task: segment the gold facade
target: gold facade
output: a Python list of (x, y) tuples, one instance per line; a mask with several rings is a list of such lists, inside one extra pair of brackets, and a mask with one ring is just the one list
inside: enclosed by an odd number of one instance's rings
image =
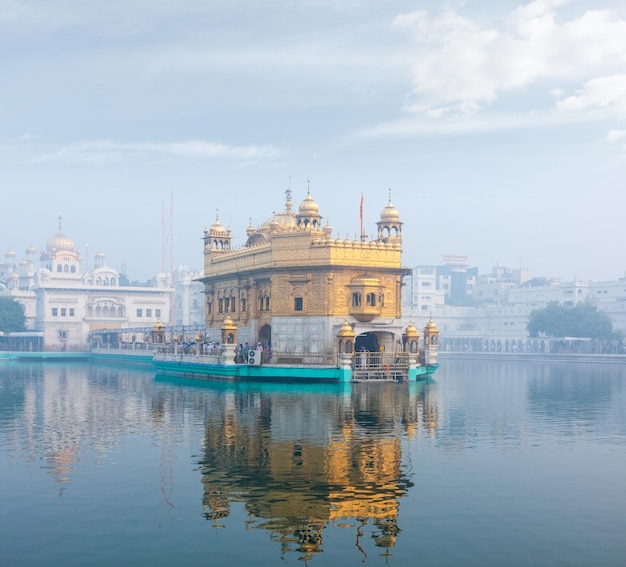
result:
[[(249, 329), (249, 337), (255, 341), (262, 338), (261, 329), (271, 327), (279, 320), (297, 319), (305, 328), (310, 321), (323, 322), (329, 332), (314, 333), (324, 335), (319, 340), (329, 344), (335, 327), (347, 320), (358, 328), (360, 324), (373, 323), (380, 325), (397, 323), (401, 316), (401, 297), (402, 279), (409, 271), (401, 265), (402, 226), (397, 209), (389, 202), (382, 211), (376, 239), (368, 240), (363, 236), (357, 240), (332, 238), (332, 227), (323, 224), (317, 205), (309, 193), (296, 211), (292, 209), (291, 190), (287, 190), (284, 210), (259, 227), (248, 227), (245, 246), (233, 250), (231, 231), (222, 226), (218, 217), (212, 227), (204, 231), (204, 278), (206, 298), (207, 328), (219, 329), (226, 317), (230, 317), (239, 329)], [(333, 345), (323, 344), (319, 350), (327, 350)]]

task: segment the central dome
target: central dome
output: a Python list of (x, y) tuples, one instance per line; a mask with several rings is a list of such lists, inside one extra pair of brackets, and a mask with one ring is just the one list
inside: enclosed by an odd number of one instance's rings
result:
[(48, 239), (46, 247), (48, 252), (69, 251), (74, 251), (74, 244), (72, 240), (60, 231)]
[(46, 247), (49, 253), (63, 251), (74, 251), (74, 245), (73, 241), (62, 232), (62, 222), (63, 218), (60, 213), (58, 218), (59, 222), (57, 234), (54, 235), (48, 239)]

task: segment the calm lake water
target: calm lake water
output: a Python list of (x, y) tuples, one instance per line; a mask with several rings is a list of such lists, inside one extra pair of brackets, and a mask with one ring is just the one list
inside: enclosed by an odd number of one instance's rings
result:
[(587, 566), (626, 565), (626, 366), (443, 361), (434, 382), (410, 384), (307, 385), (204, 382), (157, 376), (144, 369), (106, 365), (0, 362), (0, 464), (1, 494), (0, 565), (116, 565), (338, 565)]

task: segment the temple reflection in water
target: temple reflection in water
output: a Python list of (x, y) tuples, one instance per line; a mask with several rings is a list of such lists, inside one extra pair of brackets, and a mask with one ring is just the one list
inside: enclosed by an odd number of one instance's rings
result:
[(403, 439), (411, 438), (421, 428), (431, 431), (437, 426), (437, 407), (434, 390), (427, 384), (396, 385), (364, 384), (334, 395), (302, 395), (295, 391), (281, 395), (264, 396), (260, 390), (232, 392), (215, 400), (221, 407), (212, 406), (206, 417), (204, 457), (201, 463), (205, 517), (219, 527), (229, 515), (233, 504), (243, 503), (248, 517), (248, 527), (268, 530), (272, 540), (280, 542), (282, 553), (297, 552), (305, 560), (323, 550), (323, 532), (328, 523), (355, 530), (357, 549), (366, 525), (377, 546), (388, 550), (394, 546), (401, 529), (398, 520), (399, 499), (412, 487), (411, 472), (402, 464)]

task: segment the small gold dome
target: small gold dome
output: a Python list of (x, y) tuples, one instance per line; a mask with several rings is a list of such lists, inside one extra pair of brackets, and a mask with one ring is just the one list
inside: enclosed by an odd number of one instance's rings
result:
[(425, 335), (427, 333), (431, 334), (435, 333), (439, 333), (439, 331), (431, 318), (429, 322), (426, 326), (424, 330)]
[(216, 234), (214, 233), (219, 233), (221, 234), (226, 232), (225, 229), (219, 220), (219, 213), (220, 212), (216, 211), (216, 220), (214, 224), (211, 227), (210, 232)]
[(392, 204), (391, 200), (391, 196), (389, 196), (388, 203), (382, 211), (380, 217), (382, 222), (398, 222), (400, 219), (400, 215), (398, 209)]
[(15, 252), (11, 249), (10, 250), (6, 252), (5, 256), (8, 257), (14, 258), (16, 256)]
[(314, 201), (310, 194), (310, 189), (308, 189), (306, 198), (302, 202), (299, 207), (299, 215), (317, 215), (319, 212), (319, 207), (315, 200)]
[(252, 219), (250, 219), (250, 223), (247, 228), (246, 231), (246, 233), (248, 237), (252, 236), (255, 232), (255, 228), (253, 224), (252, 223)]
[(355, 333), (354, 333), (350, 324), (349, 324), (346, 319), (343, 324), (338, 333), (337, 334), (338, 337), (355, 337)]
[(405, 335), (410, 336), (419, 336), (419, 334), (415, 326), (410, 321), (405, 330)]

